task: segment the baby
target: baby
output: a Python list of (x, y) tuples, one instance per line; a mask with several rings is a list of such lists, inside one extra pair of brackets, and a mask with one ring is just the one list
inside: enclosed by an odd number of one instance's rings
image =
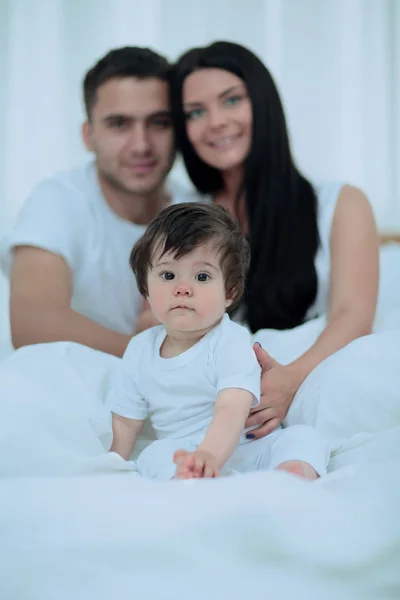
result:
[(295, 426), (277, 430), (260, 440), (248, 440), (245, 435), (245, 423), (251, 409), (257, 406), (260, 400), (260, 369), (252, 347), (250, 335), (246, 328), (230, 320), (228, 313), (237, 307), (243, 294), (250, 255), (248, 242), (236, 223), (223, 208), (213, 205), (186, 203), (167, 207), (151, 224), (132, 250), (130, 261), (140, 292), (147, 300), (155, 316), (162, 325), (151, 328), (133, 337), (127, 348), (108, 398), (108, 405), (112, 412), (113, 441), (110, 450), (129, 460), (145, 418), (149, 416), (158, 438), (140, 454), (137, 463), (139, 474), (158, 479), (215, 477), (225, 473), (254, 471), (260, 469), (282, 469), (313, 479), (326, 472), (329, 450), (327, 443), (314, 429), (306, 426)]

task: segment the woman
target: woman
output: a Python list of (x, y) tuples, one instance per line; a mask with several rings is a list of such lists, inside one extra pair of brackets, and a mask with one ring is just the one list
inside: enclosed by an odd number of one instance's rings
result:
[(376, 308), (379, 273), (379, 247), (374, 219), (368, 200), (360, 190), (349, 185), (329, 184), (314, 186), (298, 171), (291, 153), (284, 113), (277, 89), (268, 70), (252, 52), (235, 43), (216, 42), (206, 47), (192, 49), (181, 56), (173, 69), (171, 91), (177, 142), (190, 178), (197, 189), (236, 214), (250, 241), (252, 258), (242, 315), (253, 332), (266, 328), (289, 329), (323, 313), (327, 313), (327, 326), (312, 347), (295, 361), (285, 366), (278, 363), (259, 347), (255, 349), (263, 369), (261, 409), (251, 415), (246, 425), (261, 425), (251, 436), (261, 437), (271, 432), (284, 418), (301, 383), (320, 362), (356, 338), (370, 333)]

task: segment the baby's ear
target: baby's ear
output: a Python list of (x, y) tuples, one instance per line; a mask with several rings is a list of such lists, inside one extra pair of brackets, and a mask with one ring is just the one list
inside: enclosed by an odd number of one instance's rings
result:
[(235, 287), (228, 291), (226, 295), (225, 307), (228, 308), (235, 302), (237, 294), (237, 288)]

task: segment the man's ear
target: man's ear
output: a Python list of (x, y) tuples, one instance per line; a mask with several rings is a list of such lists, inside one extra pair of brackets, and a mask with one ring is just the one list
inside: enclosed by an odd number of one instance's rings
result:
[(83, 141), (85, 146), (89, 152), (93, 152), (92, 137), (92, 128), (91, 124), (87, 121), (85, 121), (82, 125), (81, 132)]

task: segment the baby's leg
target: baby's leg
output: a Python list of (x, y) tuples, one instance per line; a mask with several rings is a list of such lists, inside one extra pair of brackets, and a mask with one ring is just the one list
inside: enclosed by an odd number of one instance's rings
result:
[(176, 451), (181, 449), (193, 452), (195, 448), (194, 444), (187, 440), (164, 439), (158, 440), (152, 443), (142, 451), (137, 460), (138, 473), (149, 478), (161, 480), (169, 480), (174, 477), (176, 470), (176, 466), (173, 461), (173, 457)]
[(232, 456), (226, 464), (223, 471), (231, 469), (235, 472), (241, 473), (245, 473), (268, 469), (271, 461), (271, 448), (276, 435), (281, 431), (278, 430), (262, 438), (244, 443), (240, 444), (236, 449)]
[(327, 440), (318, 432), (313, 427), (302, 425), (285, 428), (276, 433), (272, 444), (270, 469), (282, 470), (309, 479), (315, 479), (320, 476), (326, 474), (326, 468), (328, 464), (330, 456), (330, 446)]
[(316, 479), (320, 476), (317, 472), (309, 463), (297, 460), (293, 460), (291, 461), (286, 461), (278, 465), (274, 470), (280, 470), (288, 472), (307, 479), (312, 480)]

